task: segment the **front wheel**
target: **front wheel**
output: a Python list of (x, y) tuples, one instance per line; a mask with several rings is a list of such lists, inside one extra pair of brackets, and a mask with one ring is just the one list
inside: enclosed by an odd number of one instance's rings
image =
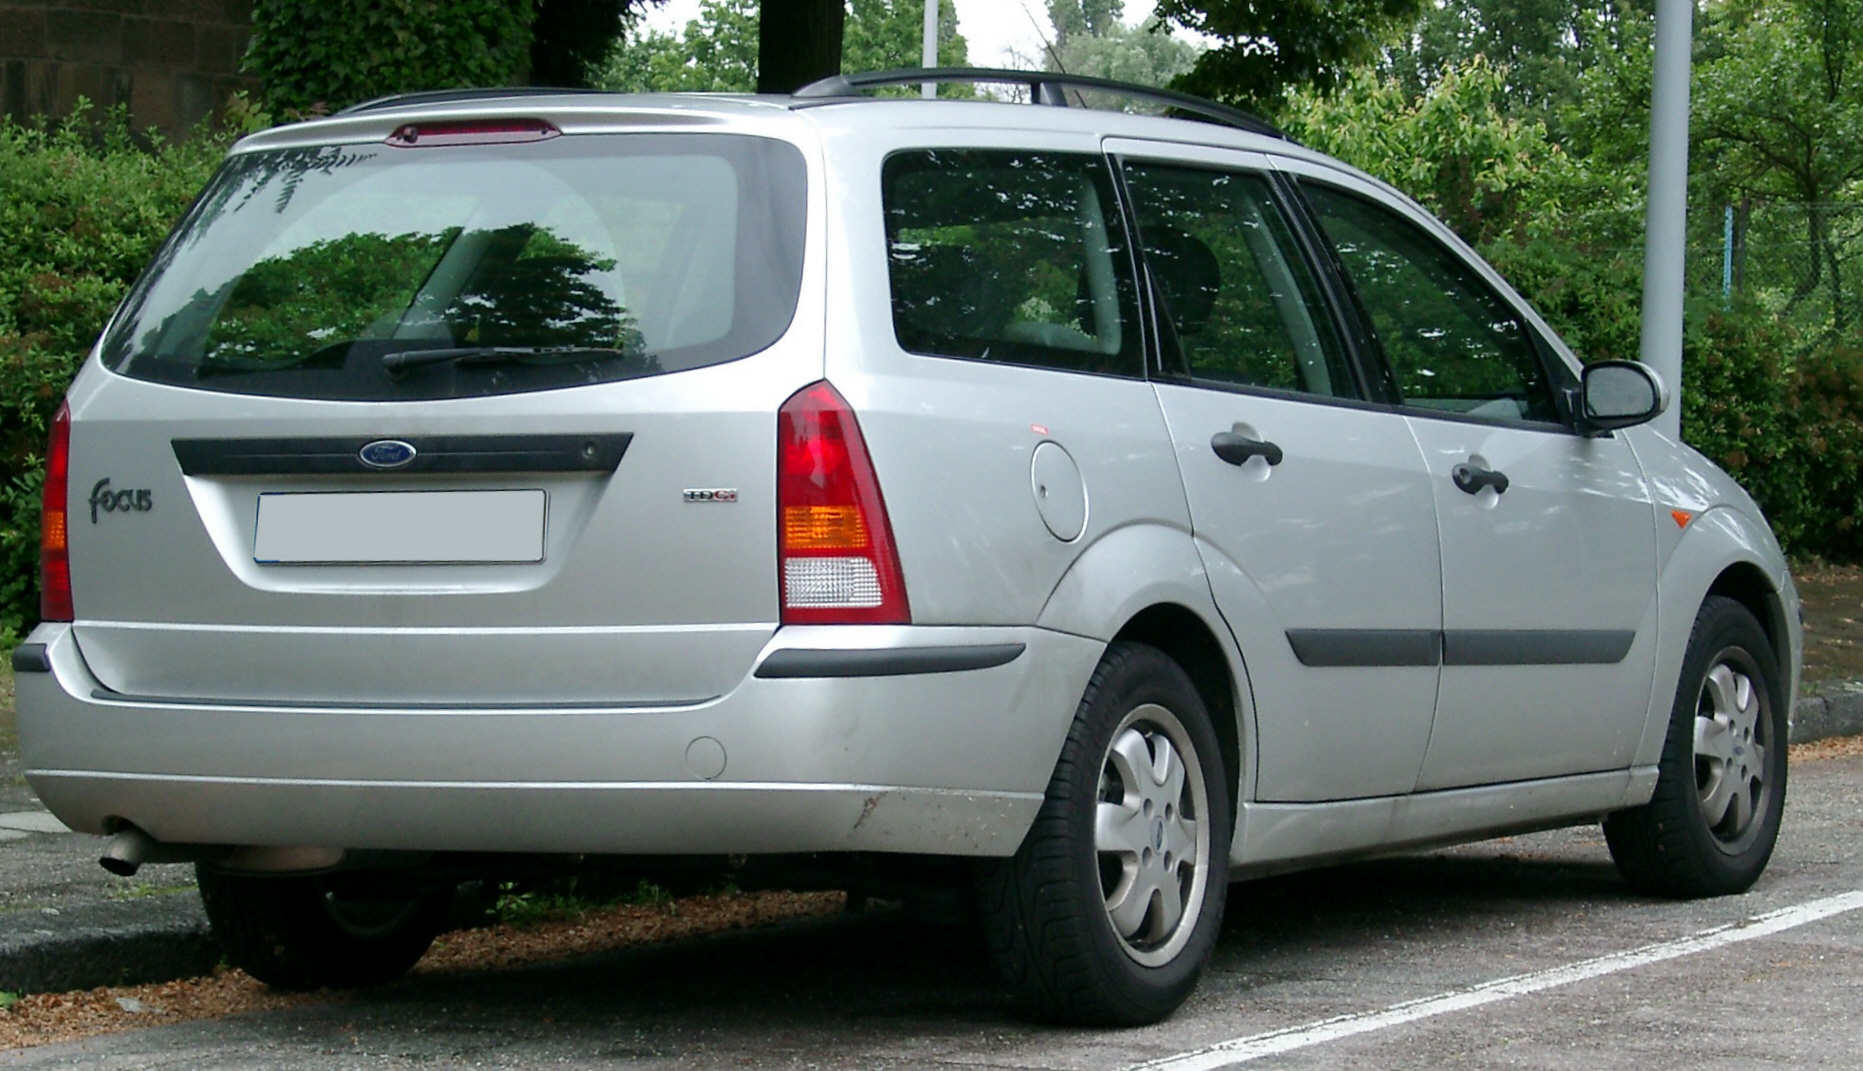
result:
[(1755, 882), (1768, 863), (1777, 838), (1785, 799), (1787, 767), (1787, 724), (1783, 680), (1764, 631), (1745, 605), (1716, 595), (1704, 601), (1691, 634), (1660, 765), (1658, 782), (1650, 804), (1609, 815), (1603, 824), (1607, 842), (1620, 873), (1637, 891), (1680, 899), (1741, 893)]
[(452, 887), (414, 888), (378, 875), (271, 876), (235, 874), (200, 865), (196, 876), (212, 932), (225, 951), (229, 962), (271, 987), (284, 990), (363, 987), (388, 982), (406, 973), (423, 955), (445, 924), (453, 893)]
[(1189, 996), (1216, 942), (1225, 901), (1231, 816), (1219, 744), (1200, 696), (1180, 666), (1154, 647), (1118, 642), (1110, 647), (1089, 684), (1034, 825), (1015, 856), (987, 868), (979, 886), (991, 950), (1005, 977), (1030, 1009), (1044, 1018), (1087, 1025), (1130, 1026), (1162, 1020)]

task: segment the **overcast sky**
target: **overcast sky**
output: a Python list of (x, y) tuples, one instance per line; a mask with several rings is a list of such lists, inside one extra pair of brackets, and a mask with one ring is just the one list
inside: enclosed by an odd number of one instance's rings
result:
[[(1050, 33), (1045, 0), (955, 0), (959, 27), (968, 44), (970, 63), (988, 68), (1017, 66), (1009, 56), (1012, 49), (1027, 57), (1038, 56), (1043, 35)], [(697, 15), (699, 0), (670, 0), (658, 10), (650, 9), (645, 18), (647, 25), (665, 32), (677, 31)], [(1156, 0), (1126, 0), (1124, 18), (1127, 23), (1135, 24), (1152, 14)], [(1036, 19), (1040, 24), (1040, 34), (1035, 27)]]

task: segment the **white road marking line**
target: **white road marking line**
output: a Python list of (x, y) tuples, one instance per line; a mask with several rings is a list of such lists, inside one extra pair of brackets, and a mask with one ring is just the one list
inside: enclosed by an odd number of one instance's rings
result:
[(1677, 939), (1544, 970), (1498, 979), (1463, 989), (1390, 1006), (1382, 1010), (1351, 1014), (1222, 1042), (1212, 1046), (1131, 1066), (1127, 1071), (1209, 1071), (1512, 998), (1772, 935), (1863, 907), (1863, 889), (1811, 901)]

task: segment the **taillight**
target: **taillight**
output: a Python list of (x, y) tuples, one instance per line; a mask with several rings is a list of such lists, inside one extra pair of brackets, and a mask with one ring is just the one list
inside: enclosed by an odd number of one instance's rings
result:
[(878, 482), (853, 412), (844, 399), (824, 380), (795, 393), (779, 410), (778, 502), (782, 621), (787, 624), (854, 623), (909, 624), (910, 616), (903, 576)]
[(51, 423), (42, 500), (41, 538), (41, 593), (40, 618), (47, 621), (70, 621), (74, 618), (69, 561), (67, 512), (70, 438), (70, 417), (68, 404), (61, 404)]

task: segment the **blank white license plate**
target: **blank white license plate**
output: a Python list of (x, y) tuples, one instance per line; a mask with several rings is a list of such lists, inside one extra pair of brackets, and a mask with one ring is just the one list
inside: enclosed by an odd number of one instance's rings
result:
[(259, 563), (383, 564), (402, 563), (519, 563), (543, 561), (546, 507), (544, 490), (331, 493), (266, 493), (259, 495), (254, 556)]

